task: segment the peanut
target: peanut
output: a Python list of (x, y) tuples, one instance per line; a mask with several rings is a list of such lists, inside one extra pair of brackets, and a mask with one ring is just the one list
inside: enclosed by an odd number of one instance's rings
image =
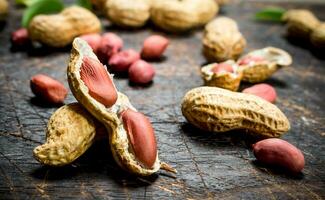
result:
[(96, 54), (101, 43), (101, 35), (97, 33), (90, 33), (92, 34), (87, 34), (80, 36), (80, 38), (86, 41)]
[(311, 43), (316, 47), (321, 48), (325, 48), (325, 23), (322, 23), (322, 24), (318, 26), (318, 27), (314, 29), (310, 37)]
[(150, 5), (151, 0), (107, 0), (105, 4), (104, 5), (104, 9), (103, 11), (104, 13), (112, 23), (122, 27), (130, 27), (134, 28), (143, 26), (146, 23), (150, 16)]
[(111, 57), (113, 55), (117, 53), (122, 49), (123, 45), (123, 40), (117, 35), (113, 33), (104, 33), (100, 42), (100, 45), (98, 49), (97, 54), (100, 60), (104, 63), (106, 63)]
[(153, 35), (145, 39), (141, 53), (141, 57), (144, 59), (153, 60), (151, 59), (156, 59), (160, 58), (162, 54), (163, 54), (169, 43), (169, 40), (166, 38), (162, 36), (158, 35)]
[(8, 6), (9, 8), (8, 2), (7, 0), (0, 0), (0, 21), (4, 20), (6, 17), (8, 13), (8, 9), (9, 11)]
[(11, 33), (11, 42), (13, 46), (25, 46), (31, 43), (30, 42), (30, 41), (27, 29), (25, 28), (21, 28)]
[(147, 117), (146, 117), (141, 113), (129, 109), (122, 111), (121, 115), (125, 130), (126, 130), (133, 150), (136, 158), (140, 162), (147, 168), (152, 168), (156, 160), (157, 154), (157, 148), (156, 139), (154, 134), (154, 130), (150, 122)]
[[(89, 57), (98, 61), (96, 56), (86, 42), (78, 38), (76, 38), (73, 43), (73, 47), (68, 68), (68, 81), (72, 92), (76, 99), (84, 107), (97, 119), (105, 126), (109, 137), (111, 151), (115, 160), (119, 166), (129, 172), (142, 176), (146, 176), (154, 173), (161, 169), (167, 170), (173, 172), (177, 172), (166, 163), (160, 162), (158, 155), (153, 163), (153, 153), (159, 154), (158, 153), (153, 145), (157, 143), (152, 139), (156, 138), (152, 134), (150, 126), (150, 123), (146, 122), (143, 117), (139, 117), (139, 114), (131, 115), (126, 114), (124, 118), (133, 121), (129, 123), (126, 123), (127, 127), (131, 127), (131, 130), (126, 130), (123, 121), (121, 114), (126, 110), (130, 109), (136, 113), (135, 109), (131, 104), (126, 96), (119, 93), (117, 100), (112, 107), (108, 108), (89, 95), (87, 87), (81, 79), (80, 76), (80, 69), (85, 57)], [(150, 150), (144, 151), (138, 146), (145, 145)], [(144, 137), (151, 141), (142, 141), (144, 134), (152, 135)], [(139, 121), (140, 120), (139, 127), (134, 126), (134, 121)], [(133, 136), (133, 145), (128, 137)], [(141, 133), (138, 131), (149, 131), (146, 133)]]
[(73, 6), (63, 10), (60, 14), (48, 15), (38, 15), (33, 18), (28, 27), (28, 32), (30, 36), (31, 40), (40, 42), (46, 45), (53, 47), (63, 47), (68, 45), (72, 42), (75, 37), (86, 34), (91, 33), (96, 33), (100, 32), (101, 27), (99, 19), (91, 12), (88, 10), (77, 6)]
[(67, 95), (68, 91), (63, 84), (56, 80), (46, 75), (41, 74), (37, 74), (31, 78), (30, 83), (31, 89), (34, 94), (38, 97), (50, 103), (58, 104), (59, 103), (63, 103), (63, 102)]
[(34, 158), (43, 164), (53, 166), (61, 166), (66, 165), (71, 163), (84, 153), (91, 145), (93, 143), (96, 131), (100, 125), (79, 103), (74, 103), (63, 106), (53, 113), (47, 125), (46, 138), (46, 143), (35, 148), (33, 152), (34, 154)]
[(215, 61), (219, 62), (224, 61), (230, 59), (237, 59), (238, 57), (243, 51), (246, 45), (246, 41), (242, 34), (240, 33), (236, 22), (230, 18), (224, 17), (218, 17), (206, 25), (202, 42), (203, 44), (203, 52), (206, 58), (210, 61)]
[(146, 84), (152, 81), (155, 74), (155, 70), (152, 65), (142, 60), (138, 60), (132, 64), (128, 71), (129, 79), (131, 82), (141, 84)]
[(271, 85), (262, 83), (263, 84), (257, 84), (251, 87), (247, 88), (242, 91), (244, 93), (252, 94), (260, 97), (272, 103), (274, 103), (276, 101), (276, 97), (277, 97), (276, 91)]
[(214, 87), (198, 87), (187, 92), (182, 101), (182, 112), (184, 116), (189, 122), (197, 127), (207, 131), (222, 132), (239, 129), (244, 129), (258, 136), (269, 137), (279, 137), (290, 129), (290, 125), (288, 120), (284, 114), (274, 105), (260, 98), (253, 95), (234, 92)]
[(320, 23), (313, 13), (308, 10), (300, 9), (293, 9), (288, 11), (283, 15), (283, 16), (282, 20), (286, 22), (287, 22), (287, 27), (288, 35), (292, 37), (307, 39), (309, 39), (309, 37), (312, 32)]
[(187, 31), (194, 28), (205, 24), (213, 18), (217, 13), (219, 9), (217, 4), (212, 0), (184, 0), (180, 1), (170, 0), (165, 0), (163, 1), (153, 1), (151, 9), (151, 19), (155, 25), (164, 30), (170, 32), (180, 32)]
[(291, 144), (283, 140), (275, 138), (271, 138), (260, 141), (253, 145), (253, 152), (258, 161), (265, 164), (269, 165), (282, 167), (290, 172), (294, 173), (298, 173), (302, 171), (304, 167), (305, 163), (304, 156), (301, 151)]
[(140, 59), (140, 57), (139, 53), (132, 49), (128, 49), (128, 50), (121, 51), (113, 55), (109, 60), (109, 67), (112, 71), (117, 72), (127, 72), (130, 66), (136, 61)]
[(201, 70), (202, 77), (205, 83), (205, 85), (209, 86), (213, 86), (222, 88), (234, 91), (237, 91), (239, 87), (242, 76), (242, 75), (241, 71), (238, 71), (238, 67), (236, 63), (232, 60), (228, 60), (227, 62), (219, 63), (214, 63), (204, 66)]
[(279, 69), (283, 67), (288, 66), (292, 63), (292, 59), (290, 55), (285, 51), (281, 49), (273, 47), (266, 47), (266, 48), (255, 50), (245, 55), (237, 61), (239, 67), (243, 74), (242, 80), (253, 83), (261, 82), (267, 79), (274, 73)]
[(98, 61), (97, 60), (90, 57), (84, 57), (82, 61), (82, 65), (80, 69), (80, 77), (81, 79), (87, 87), (89, 91), (88, 90), (89, 95), (101, 103), (106, 107), (110, 107), (116, 103), (117, 99), (117, 91), (115, 87), (111, 77), (106, 70), (102, 64)]

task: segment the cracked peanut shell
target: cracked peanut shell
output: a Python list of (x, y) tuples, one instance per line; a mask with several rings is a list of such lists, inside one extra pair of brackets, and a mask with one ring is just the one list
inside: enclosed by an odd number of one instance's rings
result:
[(218, 87), (226, 89), (233, 91), (237, 91), (239, 87), (242, 77), (242, 72), (238, 71), (238, 67), (234, 60), (229, 60), (224, 63), (230, 64), (233, 68), (233, 72), (227, 72), (215, 73), (211, 70), (215, 67), (216, 63), (209, 64), (201, 68), (201, 74), (205, 85), (208, 86)]
[(110, 147), (114, 158), (120, 167), (129, 172), (142, 176), (150, 175), (156, 172), (161, 168), (166, 170), (173, 171), (166, 163), (160, 162), (158, 156), (156, 156), (156, 160), (151, 168), (146, 168), (142, 166), (133, 153), (129, 141), (127, 133), (124, 127), (123, 122), (120, 117), (120, 114), (123, 110), (128, 109), (136, 110), (130, 103), (127, 97), (119, 93), (117, 101), (112, 107), (108, 108), (91, 97), (88, 93), (88, 89), (81, 79), (80, 76), (80, 70), (84, 56), (87, 56), (92, 58), (98, 60), (91, 48), (85, 41), (79, 38), (76, 38), (73, 43), (70, 60), (67, 73), (68, 75), (68, 81), (72, 92), (76, 99), (99, 121), (106, 127), (109, 137)]
[(98, 33), (101, 29), (101, 25), (99, 20), (93, 13), (86, 9), (78, 6), (73, 6), (65, 9), (59, 14), (47, 15), (38, 15), (33, 18), (30, 23), (28, 27), (28, 32), (31, 40), (40, 42), (46, 45), (53, 47), (63, 47), (68, 45), (72, 43), (73, 39), (78, 36), (91, 33)]
[(211, 20), (217, 13), (219, 9), (218, 5), (212, 0), (153, 0), (151, 10), (151, 19), (155, 25), (164, 30), (170, 32), (183, 32), (205, 24)]
[(208, 61), (212, 62), (217, 61), (215, 62), (220, 62), (232, 59), (234, 60), (238, 58), (238, 57), (243, 51), (246, 45), (246, 41), (242, 34), (240, 33), (236, 22), (230, 18), (226, 17), (218, 17), (206, 25), (202, 42), (203, 44), (203, 52)]
[(242, 59), (244, 59), (248, 57), (256, 57), (264, 59), (260, 61), (254, 61), (241, 65), (239, 65), (239, 69), (243, 71), (243, 76), (242, 80), (248, 82), (252, 83), (256, 83), (261, 82), (267, 79), (280, 68), (285, 67), (291, 65), (292, 61), (292, 58), (289, 53), (281, 49), (273, 47), (266, 47), (266, 48), (255, 50), (245, 55), (241, 58), (239, 59), (237, 63), (240, 63)]
[(6, 17), (8, 13), (8, 6), (9, 8), (8, 1), (6, 0), (0, 0), (0, 21), (4, 20)]
[(47, 125), (46, 138), (46, 143), (43, 144), (35, 148), (33, 152), (34, 158), (44, 165), (57, 166), (61, 166), (66, 165), (71, 163), (83, 154), (91, 145), (94, 142), (96, 131), (98, 132), (100, 126), (95, 118), (90, 115), (80, 104), (76, 103), (71, 103), (63, 106), (54, 112), (50, 118)]
[(224, 132), (232, 130), (241, 129), (247, 130), (253, 134), (258, 136), (269, 137), (279, 137), (290, 129), (290, 124), (286, 116), (281, 111), (279, 108), (259, 97), (252, 95), (243, 93), (233, 92), (224, 89), (213, 87), (198, 87), (187, 92), (183, 99), (181, 108), (184, 116), (190, 123), (199, 128), (207, 131), (220, 132)]

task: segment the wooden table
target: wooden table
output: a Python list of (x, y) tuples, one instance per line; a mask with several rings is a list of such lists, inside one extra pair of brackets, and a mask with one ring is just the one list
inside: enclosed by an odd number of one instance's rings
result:
[[(175, 178), (161, 171), (150, 177), (142, 178), (134, 177), (121, 170), (114, 162), (108, 150), (106, 141), (98, 142), (73, 164), (62, 168), (49, 168), (40, 165), (32, 156), (32, 150), (45, 141), (45, 129), (48, 119), (57, 108), (43, 104), (33, 96), (29, 87), (29, 80), (32, 75), (39, 73), (45, 73), (63, 82), (67, 87), (66, 70), (70, 48), (59, 50), (41, 48), (24, 51), (14, 51), (9, 43), (10, 32), (20, 27), (22, 9), (11, 6), (11, 12), (6, 24), (1, 26), (0, 37), (0, 107), (0, 199), (168, 199), (325, 199), (325, 88), (325, 63), (321, 57), (325, 52), (311, 50), (304, 44), (290, 41), (284, 37), (285, 27), (280, 24), (255, 22), (252, 17), (255, 12), (267, 5), (278, 5), (287, 8), (299, 7), (312, 9), (321, 19), (325, 19), (325, 4), (299, 3), (260, 3), (256, 1), (237, 1), (223, 8), (221, 14), (236, 19), (248, 42), (247, 51), (271, 45), (286, 50), (291, 53), (294, 59), (292, 66), (279, 71), (267, 82), (276, 88), (278, 95), (276, 105), (288, 116), (292, 128), (283, 138), (301, 149), (305, 155), (306, 165), (302, 175), (295, 177), (290, 176), (281, 171), (268, 169), (256, 163), (250, 147), (255, 138), (240, 131), (221, 134), (216, 134), (200, 131), (186, 122), (180, 111), (180, 102), (186, 91), (203, 84), (199, 74), (200, 65), (206, 62), (201, 53), (202, 30), (198, 30), (186, 35), (165, 35), (172, 40), (163, 61), (153, 63), (158, 73), (152, 85), (143, 88), (130, 85), (126, 78), (118, 77), (114, 80), (118, 89), (128, 95), (135, 107), (150, 117), (156, 132), (161, 160), (169, 163), (179, 171)], [(140, 50), (143, 39), (153, 33), (165, 34), (149, 25), (142, 29), (134, 31), (123, 30), (107, 25), (104, 30), (117, 33), (124, 39), (125, 47)], [(70, 92), (65, 103), (71, 103), (76, 101)], [(108, 21), (103, 19), (105, 25)]]

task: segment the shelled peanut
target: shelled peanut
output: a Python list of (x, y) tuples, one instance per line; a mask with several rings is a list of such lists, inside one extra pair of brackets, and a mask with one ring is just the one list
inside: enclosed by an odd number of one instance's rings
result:
[(28, 32), (31, 40), (40, 42), (46, 45), (53, 47), (62, 47), (66, 46), (72, 42), (75, 37), (85, 34), (92, 33), (97, 33), (100, 31), (101, 27), (99, 19), (91, 12), (84, 8), (76, 6), (72, 6), (65, 9), (59, 14), (47, 15), (38, 15), (33, 18), (30, 23), (28, 27)]
[(264, 164), (276, 167), (280, 167), (294, 174), (296, 174), (302, 171), (304, 167), (305, 163), (304, 156), (300, 150), (291, 144), (283, 140), (275, 138), (271, 138), (260, 141), (253, 145), (253, 152), (258, 161)]
[(67, 95), (68, 91), (63, 84), (56, 80), (46, 75), (42, 74), (37, 74), (32, 77), (30, 81), (30, 86), (33, 93), (39, 98), (45, 101), (46, 102), (55, 104), (62, 103), (64, 103), (63, 102)]
[(276, 106), (261, 98), (254, 95), (234, 92), (227, 90), (214, 87), (198, 87), (187, 92), (182, 101), (181, 109), (184, 116), (190, 123), (199, 128), (207, 131), (220, 132), (224, 132), (232, 130), (241, 129), (247, 130), (250, 133), (262, 137), (279, 137), (290, 129), (290, 124), (286, 116)]
[(215, 61), (219, 62), (228, 60), (229, 59), (237, 59), (244, 49), (246, 45), (246, 41), (242, 34), (240, 33), (236, 22), (228, 17), (218, 17), (206, 25), (202, 42), (203, 44), (203, 52), (206, 57), (210, 61)]
[(257, 84), (243, 90), (242, 92), (245, 93), (252, 94), (262, 98), (272, 103), (273, 103), (276, 101), (277, 95), (276, 91), (271, 85), (263, 83), (259, 84)]

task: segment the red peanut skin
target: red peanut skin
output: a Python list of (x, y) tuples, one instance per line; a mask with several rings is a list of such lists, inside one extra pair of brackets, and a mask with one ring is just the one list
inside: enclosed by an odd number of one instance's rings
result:
[(102, 38), (100, 34), (96, 33), (92, 33), (94, 34), (87, 34), (80, 36), (80, 38), (86, 41), (93, 50), (94, 53), (97, 53), (99, 47), (101, 43), (101, 38)]
[(150, 64), (142, 60), (139, 60), (134, 63), (133, 63), (129, 69), (128, 73), (129, 77), (129, 80), (134, 83), (141, 84), (146, 84), (152, 81), (155, 75), (155, 71), (154, 67)]
[(250, 63), (251, 62), (260, 62), (265, 60), (264, 58), (257, 56), (247, 56), (243, 58), (238, 61), (238, 65), (246, 65)]
[(232, 65), (224, 63), (219, 63), (221, 64), (217, 64), (212, 68), (212, 72), (216, 73), (217, 74), (218, 74), (222, 72), (228, 72), (233, 73), (234, 71)]
[(128, 49), (128, 50), (121, 51), (113, 55), (109, 60), (109, 66), (112, 71), (117, 72), (127, 72), (130, 66), (135, 62), (140, 59), (140, 57), (139, 53), (132, 49)]
[(257, 84), (251, 87), (247, 88), (242, 91), (244, 93), (252, 94), (260, 97), (272, 103), (274, 103), (276, 101), (277, 95), (276, 91), (271, 85), (262, 83), (263, 84)]
[(111, 56), (115, 54), (121, 50), (123, 46), (123, 40), (117, 35), (113, 33), (104, 33), (102, 37), (100, 43), (97, 53), (98, 58), (102, 61), (100, 62), (106, 63), (111, 57)]
[(141, 53), (141, 58), (147, 60), (159, 59), (169, 44), (169, 40), (166, 38), (162, 36), (158, 35), (152, 35), (145, 39)]
[(154, 130), (149, 120), (146, 116), (139, 112), (134, 111), (129, 108), (121, 113), (121, 115), (124, 127), (128, 135), (129, 141), (131, 145), (134, 152), (135, 156), (139, 162), (143, 164), (147, 168), (152, 168), (156, 160), (157, 152), (157, 145)]
[(33, 93), (38, 97), (44, 100), (49, 103), (58, 104), (63, 102), (67, 95), (68, 91), (63, 84), (56, 80), (46, 75), (40, 74), (36, 74), (38, 75), (33, 76), (30, 81), (30, 86)]
[(92, 58), (88, 57), (84, 57), (83, 62), (80, 69), (80, 73), (81, 79), (85, 84), (89, 90), (89, 92), (88, 90), (89, 95), (102, 104), (106, 107), (110, 107), (114, 105), (116, 103), (118, 95), (117, 96), (117, 91), (114, 84), (112, 79), (109, 75), (105, 67), (98, 61)]
[(300, 172), (303, 170), (305, 163), (304, 156), (301, 151), (291, 144), (283, 140), (275, 138), (271, 138), (260, 141), (253, 145), (253, 152), (258, 161), (265, 164), (274, 166), (278, 166), (283, 168), (295, 174)]
[(11, 41), (14, 46), (24, 46), (30, 43), (30, 41), (27, 29), (25, 28), (21, 28), (11, 33)]

